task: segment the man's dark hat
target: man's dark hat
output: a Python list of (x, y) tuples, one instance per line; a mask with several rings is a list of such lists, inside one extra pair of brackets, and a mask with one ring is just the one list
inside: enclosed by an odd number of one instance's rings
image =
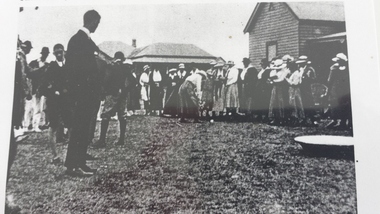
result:
[(193, 68), (191, 69), (196, 68), (197, 68), (197, 66), (195, 62), (191, 62), (190, 64), (190, 68)]
[(56, 50), (64, 50), (64, 46), (62, 44), (58, 43), (59, 44), (54, 45), (53, 49), (54, 53)]
[(43, 47), (41, 51), (41, 55), (43, 53), (50, 53), (49, 50), (49, 48), (47, 47)]
[(119, 51), (115, 53), (114, 57), (115, 59), (119, 59), (123, 61), (125, 60), (125, 58), (124, 54), (120, 51)]
[(241, 62), (249, 62), (250, 64), (251, 60), (248, 58), (243, 58), (243, 61)]
[(28, 41), (26, 41), (22, 43), (22, 47), (31, 48), (33, 48), (31, 42), (27, 40)]
[(267, 65), (268, 63), (268, 61), (265, 57), (263, 60), (262, 58), (260, 64)]

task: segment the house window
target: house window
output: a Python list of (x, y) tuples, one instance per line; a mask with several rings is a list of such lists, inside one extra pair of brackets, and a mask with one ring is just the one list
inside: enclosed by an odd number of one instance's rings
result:
[(269, 9), (269, 11), (273, 11), (274, 9), (274, 3), (269, 3), (268, 11)]
[(269, 61), (273, 59), (273, 58), (277, 56), (277, 41), (270, 41), (272, 42), (267, 42), (266, 46), (267, 48), (267, 58)]

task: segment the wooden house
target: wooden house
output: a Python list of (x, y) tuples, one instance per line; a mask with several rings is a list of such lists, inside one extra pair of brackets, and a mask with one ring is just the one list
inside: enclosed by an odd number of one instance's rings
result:
[(307, 55), (310, 59), (316, 69), (319, 79), (325, 79), (329, 66), (331, 66), (331, 60), (337, 53), (342, 52), (347, 53), (347, 49), (345, 33), (345, 19), (343, 2), (266, 2), (257, 4), (244, 29), (244, 33), (249, 33), (249, 56), (253, 64), (256, 68), (260, 68), (259, 64), (261, 59), (266, 58), (270, 60), (276, 56), (281, 56), (288, 54), (296, 58), (301, 55)]
[(99, 49), (106, 53), (107, 54), (111, 57), (113, 57), (116, 52), (119, 51), (120, 51), (126, 56), (130, 55), (132, 52), (136, 47), (132, 45), (132, 46), (127, 44), (120, 41), (105, 41), (99, 44), (98, 45)]
[(137, 48), (127, 57), (134, 62), (134, 65), (138, 71), (141, 71), (144, 65), (150, 65), (150, 66), (160, 70), (162, 73), (172, 68), (178, 68), (179, 63), (184, 63), (187, 70), (191, 69), (189, 64), (194, 63), (201, 69), (207, 69), (211, 60), (219, 59), (198, 47), (192, 44), (163, 43), (156, 43), (143, 47)]

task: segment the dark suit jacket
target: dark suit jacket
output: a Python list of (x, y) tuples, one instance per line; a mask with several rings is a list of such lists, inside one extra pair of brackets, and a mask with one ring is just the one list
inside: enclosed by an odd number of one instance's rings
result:
[(55, 92), (58, 91), (62, 96), (65, 92), (64, 91), (66, 88), (66, 80), (65, 82), (66, 76), (66, 68), (65, 66), (61, 67), (58, 65), (57, 61), (52, 61), (46, 71), (46, 73), (42, 82), (40, 90), (41, 94), (49, 98), (56, 97)]
[[(45, 78), (46, 72), (46, 67), (40, 68), (37, 60), (32, 60), (29, 65), (31, 69), (28, 73), (27, 77), (30, 79), (31, 79), (32, 87), (32, 94), (37, 94), (39, 98), (42, 94), (40, 94), (39, 88), (40, 88), (44, 78)], [(47, 65), (50, 63), (45, 62), (45, 65)]]
[(70, 40), (67, 47), (66, 62), (67, 69), (68, 75), (68, 90), (71, 95), (77, 99), (81, 99), (85, 97), (98, 97), (100, 93), (101, 85), (100, 76), (95, 56), (95, 52), (99, 51), (98, 47), (95, 44), (90, 38), (88, 38), (87, 34), (80, 29)]
[(132, 71), (130, 68), (127, 72), (127, 78), (125, 84), (127, 88), (127, 91), (130, 92), (137, 90), (137, 88), (139, 85), (139, 80), (136, 78), (139, 76), (134, 77), (132, 73)]
[(186, 74), (181, 78), (179, 78), (179, 85), (182, 85), (188, 76), (190, 76), (190, 72), (186, 71)]
[(247, 97), (253, 97), (258, 78), (257, 75), (258, 73), (256, 69), (257, 68), (251, 67), (249, 68), (248, 68), (247, 72), (245, 75), (243, 83), (244, 87), (245, 95)]
[[(62, 119), (66, 127), (70, 127), (71, 114), (70, 103), (67, 99), (66, 88), (66, 76), (67, 74), (65, 65), (61, 67), (58, 65), (57, 61), (52, 61), (46, 71), (45, 77), (42, 81), (41, 86), (39, 90), (42, 95), (46, 96), (46, 112), (48, 115), (49, 120), (52, 127), (57, 127), (61, 119)], [(60, 94), (56, 94), (57, 91)]]
[(105, 95), (111, 95), (116, 96), (120, 94), (121, 92), (125, 97), (126, 95), (126, 87), (127, 87), (126, 83), (128, 75), (128, 73), (130, 73), (129, 69), (123, 64), (120, 62), (118, 62), (110, 68), (110, 72), (106, 75), (104, 82), (104, 91)]

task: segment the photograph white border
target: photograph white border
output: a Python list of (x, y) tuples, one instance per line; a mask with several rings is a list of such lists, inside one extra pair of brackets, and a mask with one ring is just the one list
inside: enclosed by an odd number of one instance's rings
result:
[[(345, 0), (347, 38), (350, 73), (353, 119), (353, 129), (355, 141), (355, 154), (358, 213), (373, 213), (380, 210), (380, 184), (379, 180), (380, 164), (379, 158), (380, 154), (379, 126), (380, 116), (380, 98), (379, 55), (377, 38), (379, 38), (380, 27), (376, 32), (374, 4), (372, 0)], [(13, 101), (13, 85), (16, 47), (18, 6), (70, 5), (115, 4), (127, 4), (125, 1), (114, 0), (105, 1), (101, 0), (93, 1), (84, 0), (80, 1), (63, 1), (59, 0), (53, 1), (32, 1), (2, 0), (0, 8), (0, 15), (1, 37), (0, 41), (1, 73), (0, 84), (2, 96), (0, 132), (2, 140), (0, 152), (0, 167), (1, 171), (0, 182), (0, 213), (4, 211), (5, 189), (9, 143), (12, 105)], [(128, 1), (128, 4), (171, 4), (188, 3), (194, 4), (207, 3), (225, 3), (237, 2), (230, 0), (226, 1), (200, 0), (169, 0), (163, 1), (141, 0)], [(380, 21), (380, 2), (376, 2), (377, 20)], [(240, 1), (244, 3), (253, 1)]]

